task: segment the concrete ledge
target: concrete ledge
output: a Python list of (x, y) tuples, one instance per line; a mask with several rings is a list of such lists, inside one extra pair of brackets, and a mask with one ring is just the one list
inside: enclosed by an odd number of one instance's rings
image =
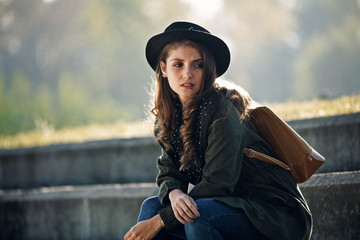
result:
[(48, 186), (77, 185), (112, 184), (122, 183), (153, 182), (157, 174), (156, 161), (161, 152), (159, 146), (155, 143), (154, 138), (147, 138), (117, 139), (71, 144), (65, 144), (41, 147), (6, 150), (0, 150), (0, 189), (34, 188)]
[[(42, 147), (6, 150), (0, 150), (0, 189), (33, 188), (47, 186), (107, 184), (145, 182), (154, 182), (157, 172), (155, 162), (161, 151), (159, 146), (152, 138), (148, 138), (118, 139), (71, 144), (65, 144)], [(360, 170), (360, 123), (360, 113), (353, 114), (321, 118), (292, 121), (288, 123), (320, 153), (326, 157), (326, 162), (317, 172), (335, 172)]]
[(318, 171), (318, 173), (352, 171), (360, 170), (360, 113), (351, 114), (341, 115), (319, 118), (299, 120), (289, 121), (288, 124), (292, 127), (312, 146), (321, 154), (326, 158), (326, 160), (322, 167)]
[(314, 226), (312, 239), (330, 240), (349, 239), (360, 239), (360, 171), (355, 171), (353, 172), (347, 172), (320, 174), (316, 174), (305, 183), (300, 184), (300, 187), (306, 199), (314, 217)]
[(146, 198), (157, 194), (157, 187), (153, 184), (143, 184), (105, 185), (78, 187), (69, 186), (45, 188), (30, 190), (10, 190), (0, 191), (0, 239), (32, 239), (36, 240), (47, 239), (57, 239), (61, 240), (72, 239), (123, 239), (124, 235), (131, 227), (136, 222), (142, 201)]
[[(140, 183), (136, 184), (80, 186), (70, 186), (43, 188), (28, 190), (0, 190), (0, 239), (87, 239), (122, 239), (123, 236), (136, 221), (142, 201), (146, 198), (157, 194), (157, 187), (152, 183)], [(353, 172), (317, 174), (306, 182), (299, 185), (314, 216), (313, 240), (360, 239), (360, 171)]]

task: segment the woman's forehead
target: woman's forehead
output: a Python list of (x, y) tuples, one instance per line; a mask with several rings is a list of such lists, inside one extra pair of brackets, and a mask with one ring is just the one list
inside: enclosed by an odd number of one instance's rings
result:
[(197, 59), (198, 59), (202, 58), (201, 54), (197, 48), (191, 45), (185, 44), (178, 44), (176, 45), (171, 47), (168, 52), (168, 57), (178, 57), (191, 56)]

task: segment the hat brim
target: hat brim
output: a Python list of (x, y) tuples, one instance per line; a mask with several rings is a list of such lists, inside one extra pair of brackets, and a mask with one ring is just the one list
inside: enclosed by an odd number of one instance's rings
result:
[(201, 31), (193, 30), (175, 30), (166, 32), (153, 36), (148, 42), (146, 46), (146, 57), (149, 64), (155, 72), (159, 60), (159, 56), (164, 47), (168, 44), (174, 42), (185, 40), (191, 40), (199, 43), (207, 48), (213, 55), (215, 60), (216, 66), (216, 70), (217, 76), (221, 76), (228, 68), (230, 61), (230, 52), (225, 42), (219, 38), (215, 36)]

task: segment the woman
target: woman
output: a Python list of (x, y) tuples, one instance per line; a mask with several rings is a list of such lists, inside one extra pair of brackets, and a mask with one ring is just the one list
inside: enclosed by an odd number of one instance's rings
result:
[(243, 148), (248, 147), (272, 156), (272, 151), (268, 144), (258, 136), (248, 120), (248, 110), (252, 102), (247, 93), (240, 88), (221, 87), (215, 80), (227, 70), (230, 60), (230, 53), (227, 46), (223, 41), (200, 26), (187, 22), (174, 22), (166, 28), (164, 32), (153, 37), (147, 43), (146, 56), (150, 65), (156, 72), (157, 86), (155, 94), (155, 105), (151, 112), (156, 116), (155, 127), (155, 135), (162, 148), (162, 154), (159, 158), (157, 164), (159, 171), (157, 178), (159, 193), (157, 197), (148, 198), (142, 205), (138, 222), (125, 236), (125, 239), (291, 239), (310, 239), (312, 227), (312, 217), (307, 204), (290, 173), (280, 167), (250, 158), (243, 154)]

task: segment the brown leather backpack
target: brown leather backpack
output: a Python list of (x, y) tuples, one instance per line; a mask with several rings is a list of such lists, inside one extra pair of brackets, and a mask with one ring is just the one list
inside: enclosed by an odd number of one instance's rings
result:
[(247, 148), (244, 149), (244, 154), (249, 157), (258, 159), (269, 163), (278, 165), (290, 171), (297, 183), (303, 182), (309, 179), (324, 162), (326, 159), (315, 150), (297, 133), (283, 120), (274, 113), (266, 106), (261, 106), (250, 110), (250, 118), (258, 133), (263, 139), (269, 143), (273, 150), (276, 158), (267, 155)]

